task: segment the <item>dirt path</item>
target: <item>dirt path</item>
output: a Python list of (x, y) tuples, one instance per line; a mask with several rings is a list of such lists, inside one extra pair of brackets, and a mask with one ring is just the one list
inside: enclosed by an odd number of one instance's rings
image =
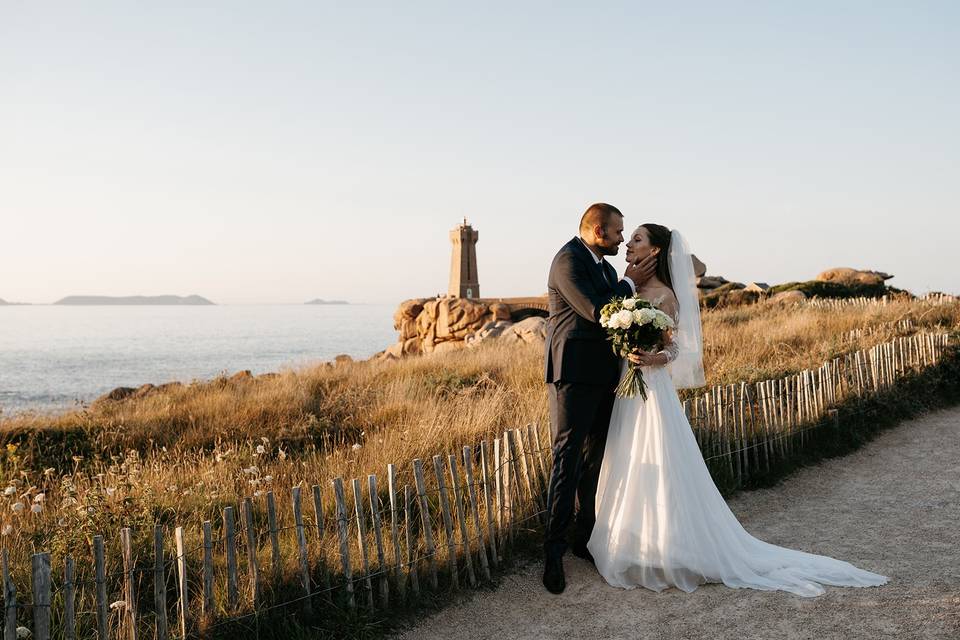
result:
[(588, 564), (568, 554), (565, 563), (569, 587), (562, 596), (552, 596), (541, 587), (539, 563), (505, 579), (498, 590), (480, 594), (429, 619), (407, 632), (404, 638), (444, 640), (534, 638), (572, 640), (578, 638), (720, 639), (929, 638), (960, 638), (960, 409), (951, 409), (914, 420), (884, 434), (858, 452), (803, 471), (774, 489), (746, 492), (734, 498), (729, 504), (749, 532), (768, 542), (837, 557), (892, 578), (887, 586), (865, 589), (828, 588), (826, 595), (808, 600), (783, 593), (732, 589), (719, 585), (704, 585), (691, 595), (672, 589), (659, 594), (643, 589), (624, 591), (610, 588)]

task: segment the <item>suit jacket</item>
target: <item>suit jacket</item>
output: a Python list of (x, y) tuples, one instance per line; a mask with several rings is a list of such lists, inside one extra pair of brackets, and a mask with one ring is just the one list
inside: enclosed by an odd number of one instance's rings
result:
[[(545, 378), (547, 383), (566, 382), (615, 387), (619, 376), (619, 358), (613, 352), (606, 333), (599, 323), (601, 309), (614, 297), (631, 295), (632, 291), (627, 283), (618, 279), (615, 269), (604, 260), (598, 266), (590, 251), (577, 236), (562, 247), (553, 260), (548, 277), (549, 311), (546, 328)], [(601, 266), (608, 276), (605, 280)]]

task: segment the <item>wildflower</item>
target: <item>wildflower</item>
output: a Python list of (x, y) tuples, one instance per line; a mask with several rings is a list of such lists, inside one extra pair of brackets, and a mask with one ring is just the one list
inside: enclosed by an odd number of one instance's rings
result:
[(278, 448), (278, 456), (280, 460), (285, 460), (287, 456), (286, 452), (282, 448)]
[(251, 466), (251, 467), (243, 469), (243, 473), (251, 475), (255, 475), (259, 473), (259, 469), (255, 466)]
[(31, 508), (31, 512), (35, 514), (39, 514), (42, 510), (43, 509), (42, 504), (38, 503), (34, 503)]
[(16, 638), (21, 639), (29, 638), (32, 636), (32, 632), (27, 627), (19, 626), (16, 630)]
[(24, 511), (25, 507), (24, 503), (20, 501), (18, 501), (11, 505), (11, 509), (16, 513), (20, 513)]
[(40, 503), (44, 502), (45, 498), (45, 493), (40, 493), (36, 494), (33, 500), (34, 503)]
[(261, 455), (265, 454), (266, 449), (265, 449), (264, 445), (260, 444), (262, 445), (257, 445), (256, 449), (256, 453), (257, 455)]
[(9, 443), (6, 445), (6, 449), (9, 454), (13, 454), (17, 452), (18, 446), (17, 445), (12, 443)]
[(13, 526), (12, 525), (8, 523), (3, 527), (2, 532), (0, 532), (3, 536), (7, 536), (12, 534), (13, 530)]
[(357, 443), (356, 443), (352, 445), (352, 450), (356, 451), (362, 448), (361, 444)]
[(6, 497), (10, 497), (16, 493), (16, 488), (12, 486), (9, 486), (4, 489), (3, 495)]
[(272, 482), (273, 478), (273, 476), (271, 475), (266, 475), (268, 476), (264, 476), (263, 480), (266, 482)]

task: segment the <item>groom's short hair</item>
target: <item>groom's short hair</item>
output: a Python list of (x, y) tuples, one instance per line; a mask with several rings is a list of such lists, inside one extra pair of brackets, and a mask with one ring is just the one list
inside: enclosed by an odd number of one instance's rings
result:
[(605, 203), (594, 203), (588, 207), (581, 219), (579, 229), (581, 233), (586, 232), (599, 225), (605, 229), (613, 215), (623, 217), (623, 215), (615, 206)]

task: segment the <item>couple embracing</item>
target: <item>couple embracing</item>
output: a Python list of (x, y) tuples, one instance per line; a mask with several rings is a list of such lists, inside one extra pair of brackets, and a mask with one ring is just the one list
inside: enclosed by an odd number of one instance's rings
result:
[[(839, 560), (771, 545), (749, 535), (734, 516), (713, 482), (675, 390), (704, 385), (699, 304), (690, 250), (680, 233), (658, 224), (640, 224), (626, 242), (628, 266), (622, 279), (603, 257), (616, 255), (623, 240), (624, 218), (615, 206), (597, 202), (582, 215), (578, 234), (556, 254), (549, 272), (549, 317), (547, 322), (546, 367), (554, 462), (548, 493), (543, 584), (552, 594), (565, 590), (563, 559), (570, 536), (572, 553), (592, 563), (609, 585), (628, 589), (641, 586), (658, 591), (674, 586), (689, 593), (702, 583), (722, 583), (730, 587), (785, 591), (807, 597), (823, 594), (825, 585), (862, 587), (883, 585), (888, 579)], [(648, 300), (674, 320), (674, 328), (664, 332), (658, 350), (633, 352), (627, 359), (642, 370), (647, 397), (619, 398), (614, 391), (629, 363), (615, 355), (600, 324), (601, 309), (615, 297), (635, 296)]]

